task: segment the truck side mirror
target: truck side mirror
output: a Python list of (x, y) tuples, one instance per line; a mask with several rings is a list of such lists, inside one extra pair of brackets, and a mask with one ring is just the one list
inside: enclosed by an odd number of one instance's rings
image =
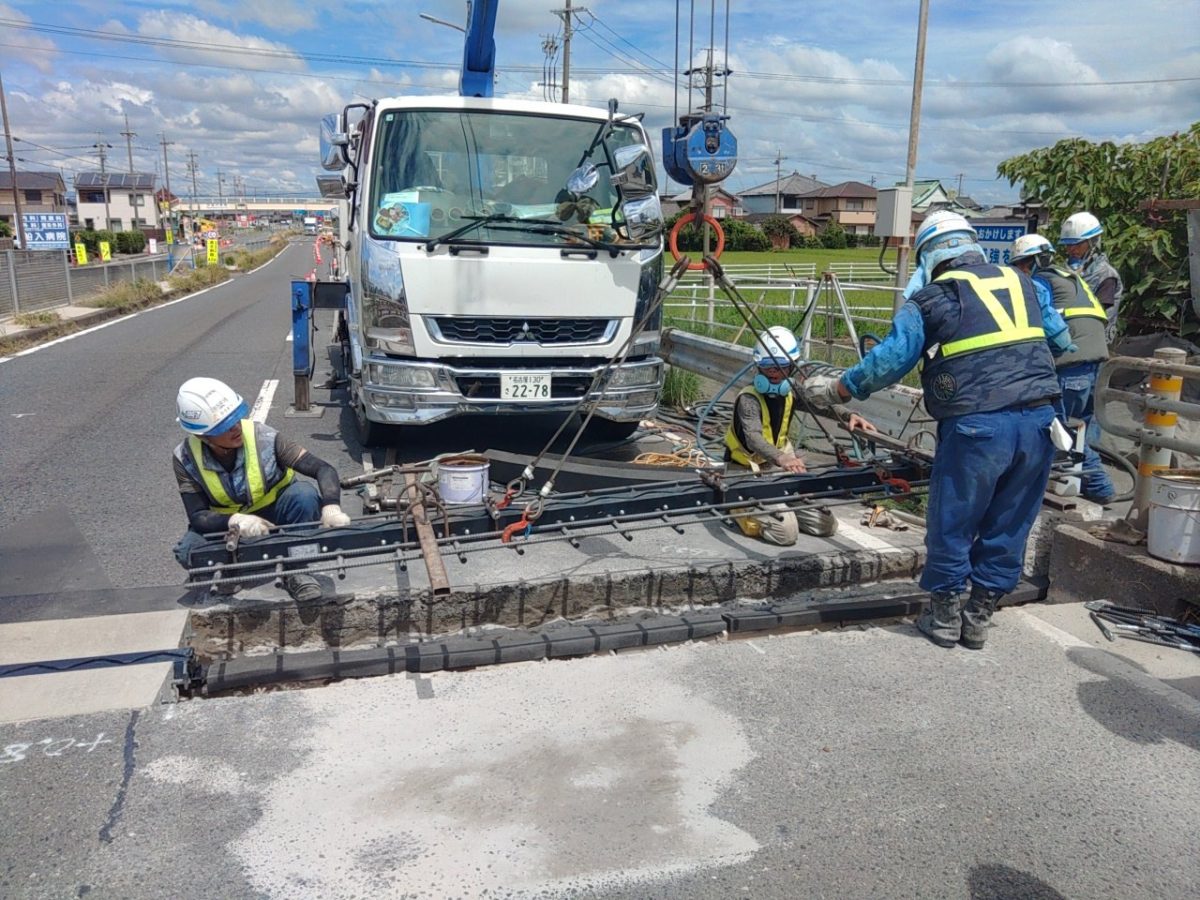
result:
[(574, 170), (568, 178), (566, 184), (567, 190), (576, 195), (584, 195), (599, 182), (599, 173), (597, 167), (593, 164), (587, 164)]
[(639, 143), (618, 148), (613, 154), (614, 172), (610, 178), (612, 184), (619, 189), (622, 196), (631, 199), (656, 194), (656, 188), (649, 147)]
[(620, 203), (618, 217), (621, 221), (615, 226), (631, 241), (640, 242), (660, 234), (664, 227), (664, 219), (660, 201), (656, 194), (644, 197), (627, 200)]
[(350, 143), (349, 137), (344, 128), (344, 120), (342, 114), (328, 114), (322, 118), (320, 132), (320, 152), (323, 169), (333, 171), (341, 169), (349, 164), (347, 149)]

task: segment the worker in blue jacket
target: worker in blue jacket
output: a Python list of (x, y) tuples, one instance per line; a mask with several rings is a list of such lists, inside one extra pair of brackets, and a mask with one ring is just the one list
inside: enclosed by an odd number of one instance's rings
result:
[(929, 608), (918, 617), (917, 627), (938, 646), (982, 649), (997, 602), (1015, 588), (1021, 573), (1025, 544), (1046, 487), (1053, 456), (1050, 432), (1060, 391), (1034, 285), (1027, 276), (1010, 267), (988, 264), (971, 225), (959, 214), (937, 210), (920, 224), (914, 246), (920, 274), (914, 277), (913, 291), (895, 317), (889, 334), (862, 361), (839, 376), (812, 376), (801, 387), (809, 401), (826, 407), (853, 397), (860, 399), (896, 382), (922, 361), (921, 378), (927, 411), (938, 421), (938, 447), (932, 471), (927, 516), (927, 559), (919, 584), (932, 595)]

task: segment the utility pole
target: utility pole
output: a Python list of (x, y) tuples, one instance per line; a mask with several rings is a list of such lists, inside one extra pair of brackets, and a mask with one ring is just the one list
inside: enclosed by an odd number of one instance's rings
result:
[[(917, 44), (915, 58), (905, 185), (911, 190), (914, 183), (920, 117), (926, 37), (929, 4), (928, 0), (920, 0)], [(906, 227), (898, 253), (896, 287), (902, 288), (907, 285), (909, 274), (908, 268), (910, 248), (910, 228)], [(902, 295), (897, 291), (893, 307), (897, 312), (905, 301)]]
[(569, 103), (570, 57), (572, 32), (573, 34), (572, 17), (577, 12), (588, 12), (587, 7), (572, 7), (571, 0), (564, 0), (564, 8), (551, 11), (562, 19), (564, 28), (563, 45), (563, 68), (562, 103)]
[(164, 173), (168, 220), (170, 220), (170, 213), (173, 208), (169, 174), (169, 167), (167, 151), (167, 147), (175, 144), (165, 139), (165, 132), (160, 132), (160, 144), (162, 148), (163, 156)]
[(195, 151), (188, 151), (188, 165), (191, 177), (191, 205), (192, 211), (190, 232), (187, 236), (192, 268), (196, 268), (194, 252), (194, 242), (197, 214), (196, 209), (197, 197), (196, 177), (197, 171)]
[(962, 195), (962, 184), (964, 176), (964, 173), (958, 173), (957, 177), (958, 181), (956, 196), (956, 198)]
[(111, 221), (109, 198), (109, 179), (106, 168), (106, 150), (113, 147), (106, 143), (101, 132), (97, 132), (98, 140), (93, 146), (98, 152), (100, 168), (101, 181), (103, 189), (105, 212), (104, 230), (109, 229)]
[(25, 239), (13, 148), (5, 95), (3, 87), (2, 77), (0, 77), (0, 111), (2, 115), (6, 149), (6, 157), (8, 164), (14, 205), (15, 233), (17, 237), (17, 248), (26, 249)]
[(134, 174), (134, 168), (132, 152), (132, 139), (137, 135), (129, 129), (128, 114), (124, 114), (125, 128), (120, 134), (126, 138), (128, 159), (128, 170), (130, 174)]
[(781, 214), (781, 162), (787, 158), (781, 156), (781, 150), (777, 147), (777, 155), (775, 159), (776, 174), (775, 193), (775, 214)]
[(217, 178), (218, 196), (219, 200), (223, 200), (223, 183), (224, 175), (219, 169), (216, 174)]

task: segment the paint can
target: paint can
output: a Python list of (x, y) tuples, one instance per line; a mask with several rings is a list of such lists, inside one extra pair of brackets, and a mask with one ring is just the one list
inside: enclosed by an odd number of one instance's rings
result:
[(486, 457), (468, 454), (459, 456), (448, 457), (437, 461), (438, 483), (439, 493), (447, 505), (478, 504), (482, 502), (488, 488), (490, 463)]
[(1169, 562), (1193, 565), (1200, 564), (1200, 469), (1169, 469), (1154, 473), (1151, 477), (1150, 503), (1148, 517), (1147, 548), (1150, 555)]

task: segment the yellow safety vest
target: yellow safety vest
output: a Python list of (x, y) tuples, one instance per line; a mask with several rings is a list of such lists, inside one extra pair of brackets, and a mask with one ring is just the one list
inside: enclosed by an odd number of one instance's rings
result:
[(188, 446), (197, 469), (200, 474), (211, 502), (210, 509), (215, 512), (228, 515), (254, 512), (273, 504), (282, 490), (293, 481), (295, 472), (290, 468), (285, 467), (283, 477), (268, 490), (265, 486), (261, 461), (258, 453), (253, 419), (243, 419), (240, 423), (243, 439), (244, 460), (247, 484), (250, 494), (250, 502), (244, 505), (237, 504), (227, 493), (217, 472), (205, 466), (203, 454), (203, 443), (197, 436), (188, 437)]
[[(949, 270), (934, 281), (949, 279), (965, 282), (990, 316), (995, 329), (941, 344), (940, 356), (948, 357), (1020, 342), (1046, 339), (1043, 327), (1029, 325), (1027, 305), (1018, 272), (1010, 267), (998, 267), (999, 274), (985, 277), (961, 270)], [(971, 331), (969, 323), (978, 318), (964, 303), (963, 324)], [(997, 291), (1008, 292), (1012, 308), (1011, 317)]]
[[(739, 393), (739, 397), (745, 394), (752, 394), (759, 402), (761, 411), (763, 435), (766, 442), (782, 450), (788, 441), (788, 431), (792, 414), (794, 401), (793, 392), (786, 394), (779, 435), (774, 434), (771, 424), (769, 409), (764, 396), (748, 386)], [(733, 421), (725, 433), (724, 442), (730, 453), (731, 459), (744, 466), (751, 467), (761, 466), (765, 462), (760, 455), (748, 453), (736, 434)]]
[(1107, 314), (1102, 305), (1086, 281), (1077, 273), (1068, 269), (1063, 269), (1054, 265), (1050, 270), (1061, 277), (1068, 279), (1076, 285), (1076, 301), (1078, 301), (1081, 290), (1084, 296), (1084, 302), (1065, 306), (1059, 310), (1064, 319), (1084, 316), (1097, 318), (1107, 323)]

